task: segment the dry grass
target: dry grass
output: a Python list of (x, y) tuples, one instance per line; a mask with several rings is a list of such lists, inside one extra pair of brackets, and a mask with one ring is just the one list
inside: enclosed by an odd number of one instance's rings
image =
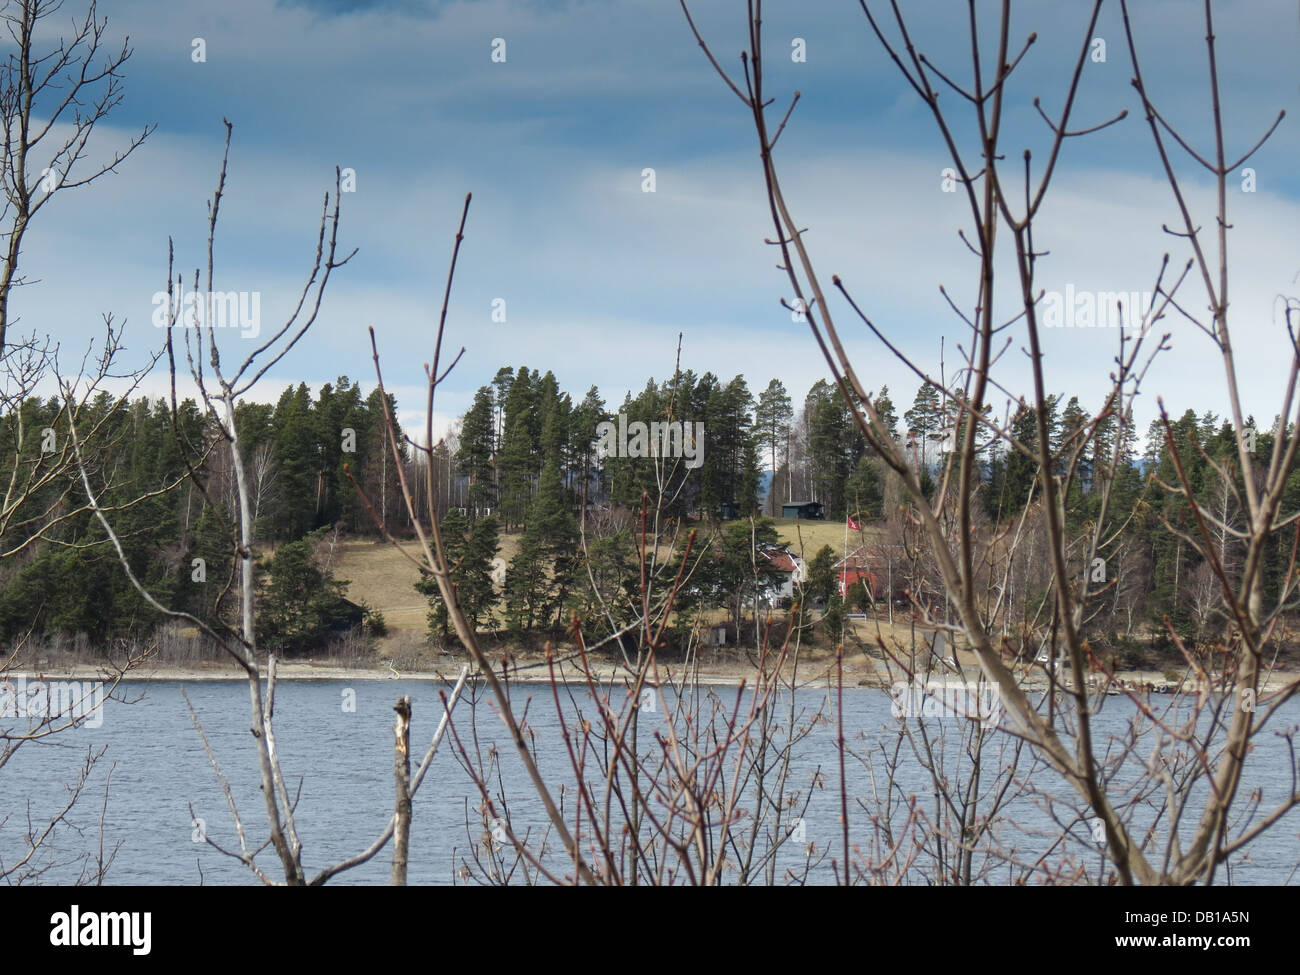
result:
[[(844, 555), (845, 537), (845, 523), (838, 521), (820, 521), (781, 518), (773, 520), (781, 541), (790, 546), (791, 550), (809, 560), (825, 545), (829, 545), (838, 559)], [(848, 550), (852, 551), (863, 543), (874, 544), (880, 540), (883, 530), (877, 526), (864, 525), (861, 532), (848, 532)]]
[(419, 576), (417, 569), (388, 543), (365, 540), (350, 540), (341, 543), (335, 553), (334, 575), (338, 579), (348, 581), (347, 598), (357, 602), (364, 602), (382, 614), (389, 630), (423, 630), (426, 626), (427, 600), (413, 588)]
[[(383, 615), (389, 634), (378, 640), (379, 650), (387, 657), (398, 651), (411, 651), (414, 640), (422, 641), (427, 628), (428, 600), (413, 588), (420, 574), (415, 566), (388, 542), (360, 539), (352, 539), (340, 543), (335, 553), (334, 574), (337, 579), (348, 581), (347, 597), (355, 602), (363, 602)], [(519, 536), (502, 534), (499, 555), (509, 563), (518, 550)], [(405, 549), (418, 558), (418, 545), (408, 542)]]
[[(383, 614), (389, 627), (396, 630), (409, 629), (423, 630), (426, 624), (427, 602), (413, 587), (418, 575), (416, 568), (389, 544), (365, 539), (352, 539), (340, 543), (336, 551), (334, 570), (336, 578), (350, 581), (348, 596), (355, 601), (364, 601)], [(780, 539), (798, 553), (801, 549), (809, 559), (824, 545), (829, 545), (838, 557), (843, 554), (844, 528), (842, 523), (776, 518), (775, 523)], [(500, 556), (509, 562), (519, 549), (519, 534), (502, 534)], [(879, 537), (879, 530), (865, 525), (864, 536), (871, 543)], [(861, 544), (863, 536), (850, 532), (848, 541), (850, 550)], [(415, 545), (408, 548), (415, 555)]]
[[(399, 644), (408, 650), (412, 637), (426, 633), (429, 602), (413, 588), (419, 574), (415, 566), (387, 543), (364, 539), (352, 539), (341, 542), (335, 552), (334, 575), (349, 582), (347, 596), (354, 601), (364, 602), (383, 615), (391, 635), (380, 640), (380, 648), (386, 655)], [(810, 559), (824, 545), (829, 545), (839, 558), (843, 554), (844, 525), (839, 522), (775, 519), (778, 536), (795, 551)], [(519, 534), (502, 534), (500, 556), (509, 562), (519, 550)], [(879, 530), (864, 525), (864, 537), (869, 543), (878, 537)], [(863, 535), (849, 533), (849, 550), (862, 543)], [(417, 549), (412, 542), (407, 549), (415, 556)]]

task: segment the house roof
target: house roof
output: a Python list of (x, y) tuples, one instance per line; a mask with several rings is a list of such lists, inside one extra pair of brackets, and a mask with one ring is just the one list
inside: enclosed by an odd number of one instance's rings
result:
[(884, 551), (888, 549), (901, 550), (901, 546), (876, 544), (877, 545), (860, 545), (846, 556), (835, 563), (834, 567), (860, 568), (864, 569), (879, 566)]
[(775, 570), (786, 573), (794, 573), (798, 568), (797, 563), (791, 553), (783, 550), (764, 550), (759, 552)]
[(876, 553), (869, 551), (867, 546), (861, 545), (834, 564), (835, 568), (845, 567), (850, 568), (870, 568), (879, 561), (879, 557)]

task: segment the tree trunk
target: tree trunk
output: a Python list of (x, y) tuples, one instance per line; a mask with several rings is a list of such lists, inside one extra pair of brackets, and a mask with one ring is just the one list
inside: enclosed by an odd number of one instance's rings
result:
[(395, 728), (394, 770), (396, 793), (394, 847), (390, 884), (394, 886), (405, 886), (407, 882), (407, 866), (412, 805), (410, 791), (410, 762), (409, 758), (411, 703), (411, 696), (402, 696), (393, 707), (397, 717)]

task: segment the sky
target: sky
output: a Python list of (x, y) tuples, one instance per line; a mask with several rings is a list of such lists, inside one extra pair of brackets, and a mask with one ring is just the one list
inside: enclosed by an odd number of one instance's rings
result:
[[(121, 166), (89, 186), (58, 191), (28, 229), (21, 266), (30, 283), (14, 292), (17, 331), (56, 335), (66, 365), (101, 334), (105, 315), (125, 324), (124, 367), (137, 367), (161, 346), (152, 297), (165, 287), (168, 238), (186, 275), (205, 262), (206, 206), (219, 174), (226, 117), (234, 128), (217, 236), (215, 289), (258, 294), (263, 338), (288, 316), (311, 269), (322, 202), (339, 166), (355, 173), (355, 191), (342, 194), (339, 248), (357, 255), (332, 275), (313, 329), (249, 394), (267, 402), (300, 380), (315, 388), (342, 375), (374, 388), (366, 326), (375, 328), (386, 379), (407, 425), (423, 422), (423, 379), (464, 194), (474, 193), (448, 316), (447, 354), (466, 349), (434, 403), (438, 436), (503, 365), (552, 371), (576, 401), (594, 384), (613, 408), (628, 391), (671, 376), (680, 333), (683, 368), (745, 377), (755, 395), (778, 377), (797, 402), (829, 371), (808, 329), (779, 304), (793, 295), (777, 264), (752, 122), (697, 47), (678, 4), (662, 0), (223, 0), (223, 4), (116, 0), (103, 6), (106, 47), (130, 46), (121, 101), (95, 130), (88, 155), (102, 162), (148, 125), (157, 128)], [(884, 52), (856, 2), (765, 3), (766, 85), (778, 120), (795, 88), (802, 96), (775, 154), (787, 198), (824, 283), (837, 273), (872, 321), (925, 370), (951, 375), (969, 341), (939, 286), (970, 314), (980, 268), (957, 232), (971, 227), (963, 193), (944, 193), (943, 169), (952, 164), (930, 113)], [(1040, 288), (1060, 292), (1150, 292), (1165, 253), (1176, 269), (1191, 255), (1186, 241), (1161, 231), (1181, 221), (1135, 93), (1118, 1), (1107, 0), (1090, 39), (1086, 32), (1090, 3), (1016, 2), (1012, 38), (1038, 35), (1007, 86), (1004, 179), (1017, 178), (1026, 147), (1039, 173), (1051, 139), (1033, 104), (1057, 112), (1084, 39), (1104, 41), (1104, 59), (1086, 61), (1072, 124), (1083, 129), (1129, 111), (1115, 126), (1067, 141), (1035, 230)], [(1285, 109), (1288, 117), (1254, 157), (1251, 192), (1239, 170), (1229, 182), (1230, 314), (1245, 409), (1267, 424), (1277, 414), (1286, 366), (1283, 300), (1300, 295), (1299, 20), (1294, 0), (1241, 0), (1214, 4), (1228, 157), (1241, 156)], [(1186, 0), (1134, 0), (1133, 28), (1152, 101), (1201, 153), (1213, 153), (1202, 5)], [(1138, 429), (1155, 415), (1157, 395), (1174, 411), (1227, 411), (1223, 365), (1211, 340), (1175, 312), (1155, 327), (1172, 337), (1145, 380)], [(1115, 328), (1043, 329), (1047, 386), (1099, 406), (1118, 345)], [(964, 5), (947, 0), (905, 0), (917, 47), (959, 85), (972, 78)], [(833, 295), (831, 309), (865, 386), (888, 388), (901, 414), (919, 382)], [(698, 0), (690, 9), (722, 65), (735, 74), (746, 35), (743, 2)], [(1211, 177), (1175, 147), (1172, 157), (1200, 226), (1215, 227)], [(1013, 325), (998, 380), (1017, 395), (1030, 393), (1023, 325)], [(994, 306), (1010, 316), (1017, 297), (1006, 229)], [(971, 110), (950, 89), (941, 98), (971, 159)], [(85, 4), (71, 0), (37, 34), (49, 46)], [(248, 354), (257, 343), (232, 328), (219, 336), (227, 362)], [(1206, 307), (1205, 291), (1193, 274), (1177, 297), (1190, 312)], [(167, 390), (167, 374), (157, 369), (141, 385), (152, 396)]]

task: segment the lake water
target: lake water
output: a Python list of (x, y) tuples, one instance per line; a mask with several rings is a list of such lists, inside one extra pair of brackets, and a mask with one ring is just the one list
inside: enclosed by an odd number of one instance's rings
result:
[[(124, 682), (126, 701), (108, 700), (92, 725), (24, 746), (0, 773), (0, 860), (8, 866), (22, 853), (26, 816), (38, 824), (58, 810), (88, 749), (106, 748), (70, 821), (53, 839), (44, 883), (76, 880), (76, 856), (97, 847), (100, 809), (111, 772), (104, 826), (105, 846), (121, 845), (106, 881), (113, 884), (237, 884), (254, 882), (246, 867), (197, 840), (196, 817), (214, 839), (231, 849), (238, 847), (229, 810), (176, 682)], [(297, 824), (309, 873), (364, 849), (384, 829), (393, 809), (393, 703), (401, 694), (413, 697), (412, 754), (417, 764), (442, 713), (435, 681), (283, 681), (277, 691), (276, 734), (291, 791), (302, 781)], [(930, 774), (907, 741), (898, 742), (886, 692), (856, 688), (843, 691), (845, 735), (852, 753), (846, 764), (851, 823), (850, 840), (864, 856), (873, 854), (872, 812), (905, 829), (909, 796), (917, 797), (911, 830), (932, 833), (932, 823), (953, 815), (937, 799)], [(808, 733), (793, 747), (787, 788), (802, 804), (786, 818), (800, 834), (777, 853), (776, 883), (807, 866), (807, 843), (816, 849), (806, 878), (813, 883), (834, 882), (829, 856), (840, 857), (839, 766), (834, 723), (809, 721), (829, 700), (825, 689), (806, 689), (795, 695), (796, 725)], [(414, 803), (409, 880), (423, 885), (468, 882), (457, 873), (486, 834), (478, 792), (447, 737)], [(1013, 799), (996, 825), (998, 848), (1022, 862), (1069, 853), (1095, 870), (1100, 861), (1082, 806), (1057, 775), (1024, 755), (1013, 778)], [(185, 685), (221, 767), (228, 777), (248, 834), (259, 841), (266, 836), (253, 741), (248, 729), (248, 691), (243, 681), (200, 681)], [(504, 789), (514, 829), (544, 829), (544, 820), (499, 719), (482, 696), (473, 726), (465, 702), (456, 711), (456, 727), (467, 749), (489, 758), (494, 744), (501, 758), (493, 795)], [(1293, 883), (1300, 858), (1300, 812), (1292, 812), (1216, 878), (1240, 884)], [(1280, 731), (1300, 723), (1300, 702), (1292, 701), (1258, 738), (1240, 792), (1242, 810), (1253, 790), (1262, 788), (1265, 811), (1287, 793), (1295, 770)], [(527, 713), (544, 773), (559, 784), (573, 781), (549, 689), (541, 685), (513, 685), (518, 707), (531, 697)], [(970, 725), (950, 715), (927, 729), (947, 729), (950, 739), (939, 750), (949, 782), (958, 782), (967, 767), (959, 732)], [(1009, 735), (994, 733), (987, 748), (981, 794), (986, 803), (1014, 744)], [(334, 879), (332, 883), (381, 884), (388, 882), (391, 845), (370, 862)], [(1099, 737), (1122, 733), (1134, 712), (1131, 702), (1112, 697), (1096, 720)], [(918, 884), (935, 882), (934, 851), (917, 858), (907, 879)], [(642, 715), (643, 733), (665, 728), (663, 707)], [(564, 713), (595, 711), (585, 690), (578, 690)], [(996, 866), (982, 876), (985, 883), (1006, 883), (1015, 870)], [(1150, 803), (1130, 795), (1135, 821), (1148, 822)], [(1135, 779), (1139, 769), (1129, 764), (1114, 771), (1116, 788)], [(719, 687), (715, 693), (728, 712), (736, 703), (736, 690)], [(279, 863), (268, 849), (258, 861), (274, 877)], [(1136, 749), (1146, 763), (1153, 749), (1149, 740)], [(893, 803), (888, 811), (872, 798), (873, 790)]]

